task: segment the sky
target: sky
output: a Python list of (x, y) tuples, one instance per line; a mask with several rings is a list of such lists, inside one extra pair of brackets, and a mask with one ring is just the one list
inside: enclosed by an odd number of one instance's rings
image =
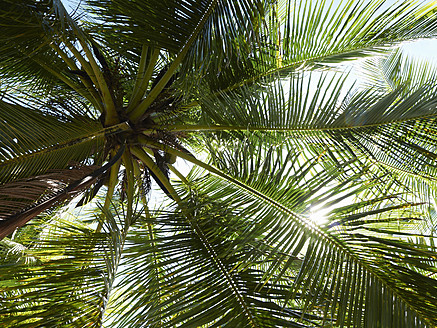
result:
[(437, 63), (437, 39), (428, 39), (430, 40), (424, 39), (426, 40), (421, 40), (414, 42), (405, 43), (403, 46), (404, 51), (408, 54), (412, 56), (425, 59)]

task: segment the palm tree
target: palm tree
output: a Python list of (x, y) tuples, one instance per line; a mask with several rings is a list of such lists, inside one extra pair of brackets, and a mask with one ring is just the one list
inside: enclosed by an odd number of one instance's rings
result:
[(437, 36), (436, 5), (416, 4), (405, 1), (390, 5), (383, 1), (163, 0), (89, 0), (67, 10), (60, 0), (1, 0), (0, 59), (0, 252), (0, 324), (5, 327), (309, 327), (437, 327), (436, 181), (437, 125), (436, 69), (426, 62), (408, 58), (402, 51), (402, 42)]

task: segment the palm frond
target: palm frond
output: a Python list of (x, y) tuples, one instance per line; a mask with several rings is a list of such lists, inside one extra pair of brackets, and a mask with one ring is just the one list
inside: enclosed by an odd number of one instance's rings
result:
[[(295, 2), (288, 7), (283, 18), (284, 25), (283, 50), (283, 61), (299, 62), (303, 64), (307, 61), (317, 63), (328, 62), (335, 63), (350, 59), (358, 58), (384, 47), (391, 46), (399, 42), (419, 38), (434, 37), (437, 28), (433, 5), (418, 4), (414, 5), (407, 1), (403, 1), (392, 5), (385, 5), (383, 1), (371, 1), (358, 3), (353, 1), (341, 1), (339, 5), (331, 1), (320, 0), (307, 2), (301, 1)], [(300, 17), (306, 17), (302, 21)]]
[(89, 163), (94, 160), (97, 165), (103, 160), (104, 133), (109, 131), (102, 131), (100, 122), (85, 116), (69, 116), (67, 112), (57, 112), (56, 116), (51, 113), (45, 112), (45, 108), (37, 108), (33, 106), (24, 106), (17, 103), (12, 103), (1, 100), (0, 105), (0, 127), (1, 131), (0, 138), (1, 151), (0, 156), (0, 165), (1, 169), (0, 178), (1, 183), (41, 174), (53, 169), (62, 169), (74, 163)]
[(437, 77), (437, 69), (434, 63), (419, 59), (407, 57), (400, 47), (386, 56), (367, 59), (358, 67), (359, 75), (365, 87), (378, 88), (389, 92), (401, 88), (405, 90), (408, 88), (416, 88), (420, 85), (425, 85), (430, 81), (435, 81)]
[[(1, 185), (0, 186), (0, 191), (5, 194), (0, 198), (0, 239), (1, 239), (13, 232), (16, 228), (22, 226), (34, 217), (57, 204), (61, 204), (64, 200), (72, 198), (87, 188), (104, 175), (112, 166), (118, 162), (124, 152), (124, 147), (121, 147), (117, 153), (103, 166), (92, 166), (90, 167), (78, 166), (52, 173), (23, 180), (17, 180)], [(133, 204), (129, 204), (131, 209), (127, 212), (130, 212)]]
[(0, 13), (2, 17), (2, 30), (0, 34), (0, 56), (1, 60), (0, 75), (3, 79), (7, 79), (8, 83), (25, 84), (47, 90), (54, 88), (56, 84), (62, 83), (67, 89), (77, 82), (73, 75), (68, 75), (67, 72), (71, 69), (52, 46), (59, 43), (59, 39), (68, 38), (71, 33), (71, 28), (74, 23), (59, 0), (42, 1), (38, 2), (25, 0), (17, 2), (17, 1), (4, 0), (0, 4)]
[[(207, 201), (202, 211), (198, 211), (198, 204), (185, 204), (194, 217), (195, 222), (187, 222), (186, 217), (176, 213), (159, 213), (155, 216), (142, 221), (143, 226), (129, 234), (126, 243), (126, 255), (122, 260), (124, 280), (119, 283), (112, 305), (114, 313), (112, 320), (120, 325), (160, 327), (191, 326), (199, 327), (228, 325), (234, 326), (270, 327), (274, 325), (284, 327), (307, 327), (293, 321), (302, 315), (299, 309), (285, 310), (275, 302), (286, 295), (286, 286), (278, 282), (259, 287), (264, 273), (255, 267), (239, 272), (233, 270), (247, 254), (253, 252), (249, 247), (232, 252), (237, 240), (232, 240), (237, 222), (241, 229), (250, 227), (239, 217), (232, 217), (224, 212), (219, 217), (215, 211), (219, 205)], [(208, 245), (203, 245), (205, 238), (200, 238), (192, 228), (193, 223), (208, 238)], [(304, 318), (309, 322), (318, 317), (309, 315)], [(211, 246), (214, 251), (214, 255), (207, 251)]]
[[(433, 80), (427, 80), (408, 89), (405, 85), (386, 92), (377, 89), (367, 88), (360, 89), (347, 75), (327, 73), (298, 74), (293, 78), (281, 81), (264, 80), (264, 86), (254, 87), (242, 87), (234, 93), (220, 93), (213, 97), (206, 96), (198, 101), (201, 107), (199, 125), (211, 126), (211, 130), (222, 130), (253, 129), (292, 132), (308, 132), (327, 131), (369, 128), (417, 120), (424, 118), (433, 118), (435, 105)], [(221, 116), (213, 108), (220, 108)]]
[(303, 70), (327, 69), (349, 60), (353, 60), (383, 53), (402, 42), (419, 38), (430, 38), (435, 36), (437, 29), (435, 10), (432, 4), (414, 5), (406, 1), (387, 6), (381, 1), (369, 1), (358, 3), (351, 0), (337, 2), (322, 0), (313, 1), (284, 1), (269, 3), (252, 24), (240, 30), (238, 26), (228, 34), (215, 36), (212, 32), (205, 46), (196, 48), (197, 58), (190, 59), (187, 70), (183, 69), (183, 74), (189, 74), (193, 66), (198, 68), (197, 76), (207, 83), (213, 91), (228, 91), (263, 80), (266, 76), (287, 76)]
[[(112, 1), (91, 1), (87, 2), (92, 7), (102, 23), (99, 27), (99, 39), (103, 35), (107, 40), (116, 41), (122, 47), (119, 41), (122, 36), (125, 49), (141, 49), (141, 45), (145, 44), (163, 49), (175, 54), (180, 51), (195, 30), (197, 25), (202, 19), (204, 15), (208, 15), (207, 22), (199, 36), (202, 51), (206, 51), (205, 45), (210, 40), (211, 36), (218, 37), (222, 36), (235, 37), (235, 33), (227, 28), (226, 24), (233, 24), (233, 30), (241, 31), (246, 28), (250, 28), (251, 20), (257, 12), (263, 10), (263, 4), (259, 1), (251, 1), (247, 0), (237, 3), (230, 1), (223, 2), (198, 0), (161, 2), (157, 1), (150, 1), (146, 3), (141, 1), (126, 1), (122, 0)], [(148, 19), (144, 21), (144, 15), (147, 15)], [(211, 6), (213, 11), (209, 12)]]
[(20, 245), (31, 242), (28, 247), (22, 246), (25, 256), (37, 259), (29, 263), (6, 261), (2, 260), (0, 285), (1, 294), (0, 320), (4, 325), (21, 327), (50, 326), (77, 327), (92, 324), (98, 326), (102, 323), (108, 297), (111, 291), (119, 261), (120, 251), (123, 246), (126, 227), (120, 209), (113, 209), (105, 213), (105, 221), (102, 232), (96, 233), (93, 226), (83, 220), (94, 220), (95, 211), (90, 211), (87, 216), (82, 213), (80, 219), (74, 213), (67, 218), (62, 218), (56, 214), (49, 222), (44, 223), (40, 222), (36, 223), (44, 227), (40, 233), (39, 238), (35, 239), (35, 234), (30, 239), (26, 239), (26, 235), (20, 236), (13, 241), (4, 241), (9, 244)]
[[(214, 161), (221, 169), (241, 183), (236, 185), (224, 176), (216, 178), (211, 176), (200, 183), (199, 189), (215, 199), (225, 200), (227, 210), (235, 209), (234, 215), (251, 218), (250, 231), (244, 230), (239, 237), (246, 236), (245, 243), (236, 242), (236, 245), (248, 244), (250, 232), (260, 233), (257, 238), (268, 246), (262, 249), (275, 260), (266, 269), (266, 279), (275, 279), (276, 275), (292, 277), (293, 284), (283, 306), (296, 302), (306, 311), (334, 318), (342, 325), (362, 325), (364, 321), (371, 326), (392, 322), (401, 327), (424, 326), (435, 321), (434, 310), (423, 304), (435, 304), (436, 281), (418, 273), (414, 267), (431, 272), (435, 272), (435, 249), (430, 245), (408, 243), (402, 239), (402, 225), (398, 225), (397, 229), (373, 230), (372, 224), (407, 221), (417, 216), (411, 204), (400, 203), (395, 199), (377, 199), (342, 207), (340, 212), (331, 212), (330, 220), (334, 222), (329, 229), (320, 229), (305, 218), (305, 212), (311, 205), (330, 193), (323, 190), (327, 186), (326, 179), (331, 179), (333, 174), (319, 175), (303, 170), (291, 174), (293, 164), (281, 156), (282, 150), (266, 152), (250, 151), (250, 146), (245, 150), (235, 147), (236, 152), (224, 149), (220, 151), (210, 150), (214, 157)], [(352, 176), (349, 180), (349, 191), (357, 182), (361, 187), (363, 181)], [(239, 157), (248, 158), (246, 152), (250, 152), (252, 160), (242, 162)], [(337, 190), (333, 194), (343, 196), (344, 192)], [(300, 257), (302, 262), (296, 263), (295, 257)], [(335, 221), (341, 217), (348, 220)], [(336, 171), (342, 172), (341, 165)], [(322, 261), (322, 256), (330, 260)], [(323, 194), (317, 196), (317, 190)], [(391, 203), (399, 205), (386, 206)]]
[[(347, 78), (339, 74), (323, 73), (312, 73), (305, 76), (299, 75), (292, 78), (287, 82), (277, 82), (264, 88), (260, 94), (259, 88), (243, 87), (234, 93), (221, 94), (213, 98), (205, 98), (200, 101), (201, 107), (195, 118), (196, 122), (191, 128), (189, 124), (175, 125), (173, 129), (181, 131), (203, 131), (210, 134), (220, 134), (223, 138), (227, 132), (250, 131), (260, 131), (278, 141), (288, 140), (304, 147), (314, 148), (317, 152), (328, 151), (350, 159), (359, 158), (365, 161), (369, 159), (383, 170), (394, 171), (406, 181), (412, 176), (415, 180), (405, 184), (412, 186), (418, 179), (434, 184), (435, 168), (435, 150), (436, 142), (433, 137), (435, 128), (435, 113), (436, 105), (434, 80), (424, 81), (409, 88), (398, 86), (395, 90), (386, 92), (372, 88), (360, 90), (354, 87)], [(414, 162), (414, 166), (409, 165)]]

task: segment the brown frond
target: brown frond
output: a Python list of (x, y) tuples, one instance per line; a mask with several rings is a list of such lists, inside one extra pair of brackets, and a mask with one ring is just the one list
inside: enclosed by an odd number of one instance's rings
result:
[(79, 192), (88, 187), (95, 181), (96, 177), (90, 177), (100, 166), (73, 166), (68, 169), (60, 170), (30, 178), (13, 181), (0, 185), (0, 239), (1, 239), (13, 232), (16, 228), (22, 226), (34, 217), (50, 207), (74, 196)]

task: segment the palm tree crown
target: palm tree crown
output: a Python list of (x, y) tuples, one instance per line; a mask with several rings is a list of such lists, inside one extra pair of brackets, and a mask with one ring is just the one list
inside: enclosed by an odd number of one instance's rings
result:
[(401, 42), (437, 37), (437, 5), (425, 3), (339, 0), (278, 1), (272, 0), (88, 0), (66, 8), (60, 0), (0, 0), (0, 253), (0, 324), (10, 327), (437, 327), (436, 233), (437, 120), (436, 69), (427, 62), (405, 56)]

